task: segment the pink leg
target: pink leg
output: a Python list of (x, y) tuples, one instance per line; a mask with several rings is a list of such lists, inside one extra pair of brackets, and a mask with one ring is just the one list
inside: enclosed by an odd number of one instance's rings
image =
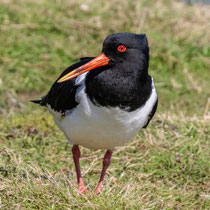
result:
[(73, 145), (72, 149), (73, 157), (74, 162), (77, 176), (78, 188), (79, 192), (83, 193), (88, 192), (83, 181), (80, 169), (80, 162), (79, 164), (80, 153), (79, 146), (77, 145)]
[(107, 150), (107, 151), (104, 157), (103, 162), (103, 169), (102, 169), (100, 178), (98, 186), (96, 187), (95, 194), (99, 194), (101, 191), (102, 186), (102, 182), (103, 182), (106, 171), (109, 165), (110, 165), (112, 153), (112, 150)]

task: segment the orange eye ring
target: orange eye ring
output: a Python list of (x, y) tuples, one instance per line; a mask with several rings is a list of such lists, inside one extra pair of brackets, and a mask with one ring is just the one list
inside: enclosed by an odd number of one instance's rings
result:
[(117, 49), (119, 52), (125, 52), (127, 48), (125, 48), (127, 47), (123, 45), (119, 45)]

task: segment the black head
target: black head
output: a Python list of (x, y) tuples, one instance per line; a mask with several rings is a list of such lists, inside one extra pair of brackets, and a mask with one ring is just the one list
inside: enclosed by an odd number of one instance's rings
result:
[(112, 34), (110, 35), (104, 40), (102, 52), (110, 59), (109, 63), (111, 66), (114, 65), (126, 65), (126, 63), (130, 65), (135, 64), (138, 66), (140, 65), (141, 69), (143, 68), (146, 72), (148, 68), (149, 58), (149, 48), (147, 38), (145, 34), (122, 33), (115, 33), (117, 34)]
[(107, 37), (104, 41), (103, 46), (102, 53), (94, 59), (72, 71), (63, 77), (58, 80), (58, 82), (63, 82), (73, 78), (85, 72), (95, 69), (99, 67), (104, 66), (105, 69), (109, 68), (111, 70), (115, 69), (116, 73), (120, 75), (125, 77), (132, 74), (134, 77), (136, 73), (137, 74), (136, 78), (146, 79), (148, 73), (149, 55), (149, 51), (148, 42), (145, 34), (121, 33), (115, 33), (117, 34), (112, 34)]
[(89, 72), (86, 78), (86, 92), (88, 96), (92, 102), (101, 106), (113, 107), (117, 106), (128, 111), (132, 111), (140, 107), (145, 103), (149, 96), (151, 92), (151, 79), (148, 74), (149, 52), (148, 42), (146, 36), (143, 34), (121, 33), (116, 33), (118, 34), (113, 34), (107, 37), (104, 41), (102, 50), (102, 54), (109, 59), (108, 65), (101, 67)]

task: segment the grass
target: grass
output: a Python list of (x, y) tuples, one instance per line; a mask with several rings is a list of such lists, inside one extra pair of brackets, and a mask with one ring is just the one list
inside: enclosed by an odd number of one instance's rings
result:
[[(209, 75), (210, 59), (210, 50), (209, 41), (210, 33), (208, 29), (210, 18), (208, 6), (203, 7), (199, 5), (190, 6), (179, 2), (166, 0), (154, 1), (139, 1), (123, 0), (103, 1), (69, 1), (65, 0), (49, 1), (41, 0), (37, 1), (31, 0), (25, 1), (5, 0), (0, 3), (0, 137), (0, 208), (5, 209), (117, 209), (210, 209), (210, 179), (209, 142), (210, 130), (208, 102), (210, 95)], [(63, 135), (54, 124), (51, 116), (42, 108), (28, 102), (32, 99), (38, 99), (48, 91), (52, 83), (65, 68), (83, 56), (94, 56), (100, 53), (102, 41), (109, 33), (125, 31), (137, 33), (146, 33), (150, 44), (150, 74), (154, 77), (160, 101), (157, 114), (146, 130), (142, 130), (134, 140), (123, 146), (116, 149), (104, 183), (103, 193), (99, 196), (89, 195), (79, 195), (77, 191), (76, 180), (71, 154), (71, 145), (68, 144)], [(105, 151), (99, 150), (95, 151), (82, 148), (82, 156), (81, 163), (85, 183), (89, 183), (88, 188), (93, 191), (98, 181), (101, 168), (101, 161)]]

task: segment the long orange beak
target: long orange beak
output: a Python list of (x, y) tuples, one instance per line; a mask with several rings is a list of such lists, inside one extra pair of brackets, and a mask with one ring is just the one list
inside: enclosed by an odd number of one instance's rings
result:
[(108, 65), (108, 63), (110, 59), (107, 57), (106, 57), (104, 53), (101, 53), (100, 55), (87, 63), (75, 69), (58, 80), (57, 82), (60, 83), (71, 79), (95, 68), (103, 66)]

